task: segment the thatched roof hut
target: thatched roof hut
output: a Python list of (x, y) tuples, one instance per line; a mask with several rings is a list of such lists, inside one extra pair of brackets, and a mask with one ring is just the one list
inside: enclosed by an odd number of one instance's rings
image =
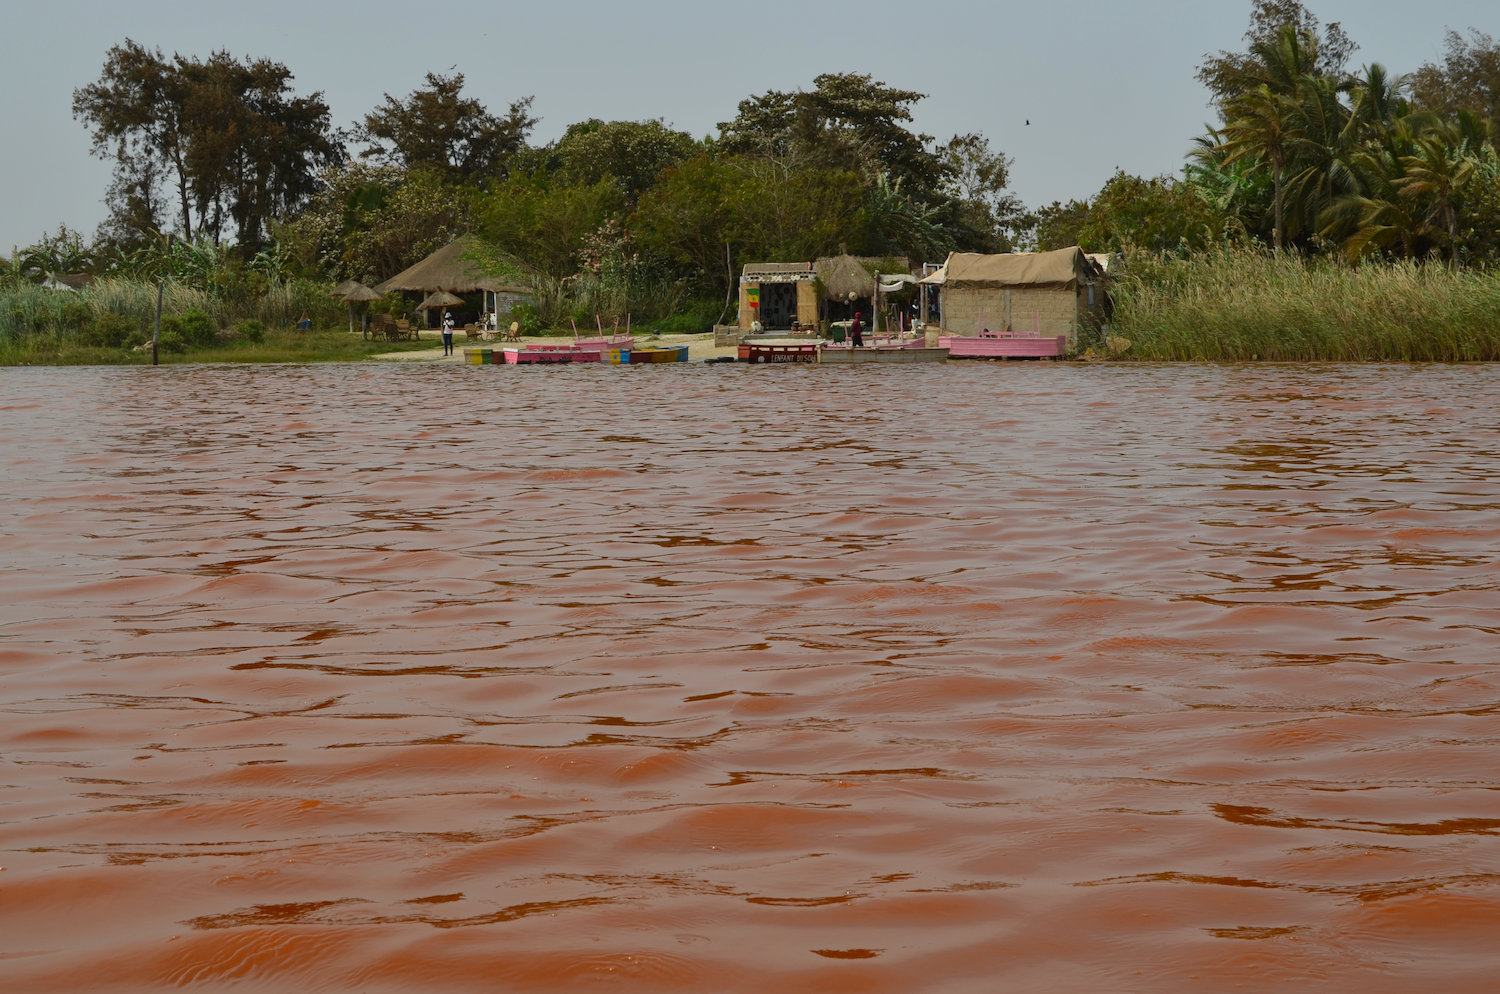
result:
[(528, 294), (531, 289), (525, 285), (529, 273), (527, 267), (515, 260), (505, 260), (498, 268), (509, 271), (498, 272), (484, 261), (497, 258), (495, 251), (475, 236), (466, 235), (439, 249), (421, 261), (376, 286), (375, 291), (382, 293), (397, 291), (432, 293), (442, 291), (459, 294), (487, 291), (502, 293)]
[(870, 298), (874, 292), (874, 272), (881, 271), (881, 262), (888, 266), (894, 263), (898, 268), (896, 272), (906, 272), (909, 268), (907, 260), (900, 258), (886, 260), (858, 257), (845, 254), (839, 256), (819, 258), (813, 266), (827, 299), (834, 300), (848, 300), (851, 290), (856, 298)]
[(815, 265), (815, 271), (828, 299), (843, 300), (850, 297), (865, 298), (872, 296), (874, 289), (873, 274), (864, 268), (859, 259), (850, 255), (842, 255), (834, 257), (818, 259)]

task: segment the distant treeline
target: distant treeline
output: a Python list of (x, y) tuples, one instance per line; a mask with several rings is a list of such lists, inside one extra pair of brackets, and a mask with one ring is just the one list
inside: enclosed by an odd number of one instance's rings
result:
[(820, 74), (810, 90), (749, 96), (713, 135), (697, 138), (660, 121), (579, 121), (553, 143), (534, 145), (530, 96), (515, 99), (498, 115), (465, 91), (463, 75), (429, 75), (423, 88), (386, 99), (347, 130), (336, 128), (321, 94), (297, 96), (287, 67), (219, 52), (202, 61), (125, 42), (110, 51), (98, 80), (74, 93), (74, 110), (116, 172), (105, 199), (111, 214), (91, 241), (64, 229), (5, 259), (0, 280), (36, 283), (69, 272), (147, 281), (163, 275), (250, 312), (253, 298), (294, 281), (382, 280), (465, 232), (493, 246), (492, 265), (532, 284), (547, 321), (604, 310), (696, 328), (731, 316), (737, 272), (746, 262), (807, 260), (837, 253), (938, 261), (951, 250), (987, 252), (1063, 247), (1184, 257), (1235, 250), (1290, 253), (1343, 266), (1384, 261), (1484, 270), (1500, 262), (1500, 163), (1495, 150), (1500, 101), (1500, 44), (1480, 32), (1447, 35), (1445, 57), (1401, 77), (1375, 62), (1355, 66), (1356, 42), (1293, 0), (1254, 0), (1244, 49), (1207, 57), (1197, 76), (1210, 92), (1219, 123), (1193, 142), (1181, 176), (1116, 175), (1093, 197), (1028, 210), (1009, 189), (1012, 160), (978, 133), (937, 140), (912, 129), (912, 108), (926, 96), (856, 74)]

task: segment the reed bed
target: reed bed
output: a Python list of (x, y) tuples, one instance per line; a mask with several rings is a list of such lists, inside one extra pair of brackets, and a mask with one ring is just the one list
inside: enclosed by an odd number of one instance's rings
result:
[(1500, 361), (1500, 274), (1471, 270), (1454, 273), (1434, 263), (1384, 262), (1352, 265), (1338, 261), (1309, 261), (1295, 255), (1274, 256), (1250, 251), (1230, 250), (1182, 259), (1132, 258), (1111, 292), (1116, 307), (1110, 334), (1129, 340), (1131, 346), (1119, 357), (1127, 360), (1268, 361)]
[[(124, 279), (102, 279), (77, 292), (54, 290), (23, 282), (0, 286), (0, 344), (38, 334), (64, 335), (83, 323), (113, 313), (128, 316), (144, 330), (154, 323), (157, 303), (156, 283)], [(334, 326), (347, 320), (347, 307), (330, 294), (330, 287), (319, 283), (296, 281), (272, 284), (264, 293), (231, 297), (222, 296), (169, 280), (163, 291), (163, 314), (180, 315), (194, 309), (206, 311), (218, 327), (226, 328), (252, 318), (271, 328), (291, 327), (305, 311), (318, 326)]]

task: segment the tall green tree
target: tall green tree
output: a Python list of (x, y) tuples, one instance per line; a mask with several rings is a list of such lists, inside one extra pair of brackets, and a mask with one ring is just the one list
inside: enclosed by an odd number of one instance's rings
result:
[(899, 182), (909, 196), (925, 201), (939, 191), (948, 177), (948, 164), (931, 146), (932, 136), (915, 133), (907, 126), (912, 120), (911, 107), (927, 95), (891, 87), (867, 74), (829, 73), (816, 76), (813, 90), (789, 94), (775, 91), (740, 102), (736, 119), (721, 123), (719, 146), (728, 153), (770, 156), (786, 160), (789, 165), (857, 172), (873, 185), (885, 174), (893, 184)]
[(520, 259), (556, 281), (578, 272), (584, 241), (612, 221), (618, 221), (626, 208), (623, 190), (606, 178), (591, 184), (550, 183), (546, 177), (520, 176), (496, 185), (475, 200), (476, 231), (503, 251)]
[(1253, 0), (1249, 27), (1244, 37), (1249, 49), (1244, 52), (1221, 51), (1215, 56), (1206, 56), (1195, 77), (1210, 90), (1214, 104), (1222, 108), (1246, 93), (1263, 85), (1282, 95), (1293, 95), (1299, 77), (1308, 74), (1344, 79), (1348, 61), (1359, 48), (1336, 21), (1324, 28), (1317, 17), (1297, 0)]
[(1249, 155), (1264, 160), (1270, 165), (1273, 184), (1273, 243), (1278, 251), (1285, 249), (1285, 176), (1287, 160), (1305, 134), (1305, 127), (1295, 102), (1285, 95), (1272, 91), (1269, 85), (1263, 83), (1255, 88), (1239, 95), (1226, 108), (1229, 118), (1222, 130), (1222, 148), (1227, 154), (1223, 161), (1227, 165)]
[(1398, 192), (1407, 197), (1425, 197), (1429, 200), (1428, 221), (1435, 226), (1442, 225), (1447, 235), (1450, 268), (1456, 271), (1459, 266), (1458, 243), (1458, 217), (1454, 203), (1475, 176), (1475, 163), (1470, 157), (1454, 150), (1457, 143), (1451, 133), (1435, 129), (1435, 133), (1424, 135), (1417, 140), (1415, 154), (1403, 157), (1402, 163), (1406, 168), (1406, 175)]
[(297, 211), (315, 189), (317, 172), (340, 158), (343, 152), (332, 132), (328, 109), (319, 92), (299, 98), (291, 91), (292, 73), (282, 64), (263, 59), (237, 60), (226, 52), (216, 52), (206, 61), (175, 55), (170, 59), (129, 39), (109, 51), (99, 80), (73, 92), (73, 112), (92, 132), (94, 154), (116, 160), (115, 223), (124, 228), (160, 219), (153, 196), (161, 174), (169, 174), (177, 193), (179, 232), (190, 241), (198, 231), (218, 240), (232, 224), (241, 243), (252, 248), (263, 239), (269, 222)]
[(1466, 111), (1488, 120), (1500, 120), (1500, 43), (1489, 35), (1471, 28), (1468, 37), (1450, 29), (1446, 34), (1444, 55), (1441, 63), (1427, 62), (1411, 75), (1414, 102), (1423, 109), (1437, 113), (1450, 121), (1456, 120), (1460, 111)]
[(464, 77), (461, 73), (450, 76), (427, 73), (427, 87), (417, 89), (402, 100), (385, 93), (384, 102), (364, 117), (353, 137), (367, 146), (360, 154), (413, 169), (436, 170), (447, 182), (477, 184), (506, 177), (511, 159), (525, 148), (527, 136), (540, 120), (530, 115), (532, 96), (513, 101), (504, 117), (493, 115), (479, 100), (463, 96)]
[(285, 217), (304, 204), (317, 187), (317, 172), (342, 158), (342, 148), (330, 134), (329, 110), (319, 94), (297, 98), (291, 91), (292, 74), (284, 65), (261, 59), (239, 61), (226, 52), (215, 52), (207, 61), (179, 60), (177, 69), (182, 82), (183, 106), (181, 118), (187, 137), (185, 157), (201, 231), (218, 242), (232, 224), (239, 245), (260, 246), (270, 221)]
[(656, 182), (663, 170), (697, 154), (702, 148), (689, 134), (671, 129), (659, 120), (638, 122), (590, 120), (570, 125), (563, 137), (548, 150), (547, 162), (564, 183), (591, 186), (605, 180), (615, 183), (631, 201)]
[(963, 250), (985, 252), (1010, 252), (1014, 246), (1025, 211), (1023, 203), (1009, 188), (1012, 159), (1001, 151), (991, 149), (989, 140), (980, 133), (953, 136), (939, 151), (946, 166), (945, 191), (952, 201), (946, 210), (940, 207), (938, 213), (955, 244)]
[(154, 171), (158, 163), (173, 174), (181, 233), (190, 240), (193, 236), (190, 180), (186, 161), (188, 137), (182, 121), (184, 98), (182, 80), (173, 61), (165, 57), (159, 48), (153, 51), (128, 38), (108, 51), (100, 79), (73, 92), (73, 115), (91, 129), (92, 153), (100, 158), (116, 160), (116, 184), (127, 190), (133, 186), (144, 192), (153, 189), (157, 179)]

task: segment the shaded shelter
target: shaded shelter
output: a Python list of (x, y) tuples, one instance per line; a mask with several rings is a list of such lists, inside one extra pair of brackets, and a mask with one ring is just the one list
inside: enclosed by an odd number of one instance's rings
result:
[(835, 256), (818, 258), (814, 267), (825, 298), (825, 312), (830, 320), (848, 319), (857, 311), (863, 314), (873, 330), (878, 291), (875, 275), (878, 271), (884, 281), (902, 280), (910, 271), (909, 261), (902, 257), (885, 258), (859, 257), (845, 253)]
[(377, 285), (374, 289), (382, 294), (394, 291), (414, 293), (485, 294), (485, 310), (492, 304), (497, 316), (503, 303), (506, 310), (531, 298), (530, 278), (536, 273), (518, 260), (499, 257), (494, 249), (475, 236), (466, 235), (435, 251), (419, 262)]
[(498, 254), (493, 247), (473, 235), (463, 235), (415, 264), (374, 286), (383, 295), (396, 290), (408, 294), (434, 294), (440, 290), (455, 294), (484, 294), (483, 310), (493, 310), (498, 325), (500, 310), (509, 310), (517, 304), (531, 302), (531, 280), (536, 272), (524, 262)]
[(363, 286), (358, 280), (350, 279), (339, 284), (333, 288), (331, 292), (333, 296), (343, 298), (355, 288)]
[(852, 299), (873, 297), (874, 285), (873, 273), (867, 269), (859, 258), (846, 254), (817, 260), (815, 269), (819, 282), (823, 285), (825, 297), (830, 300), (846, 301)]
[[(383, 296), (372, 289), (356, 283), (356, 284), (342, 295), (349, 305), (350, 311), (350, 331), (354, 331), (354, 324), (355, 304), (360, 303), (366, 303), (383, 299)], [(363, 337), (368, 332), (368, 307), (366, 307), (361, 318), (361, 331)]]
[(465, 305), (463, 298), (445, 291), (440, 291), (430, 295), (419, 304), (416, 309), (424, 311)]

